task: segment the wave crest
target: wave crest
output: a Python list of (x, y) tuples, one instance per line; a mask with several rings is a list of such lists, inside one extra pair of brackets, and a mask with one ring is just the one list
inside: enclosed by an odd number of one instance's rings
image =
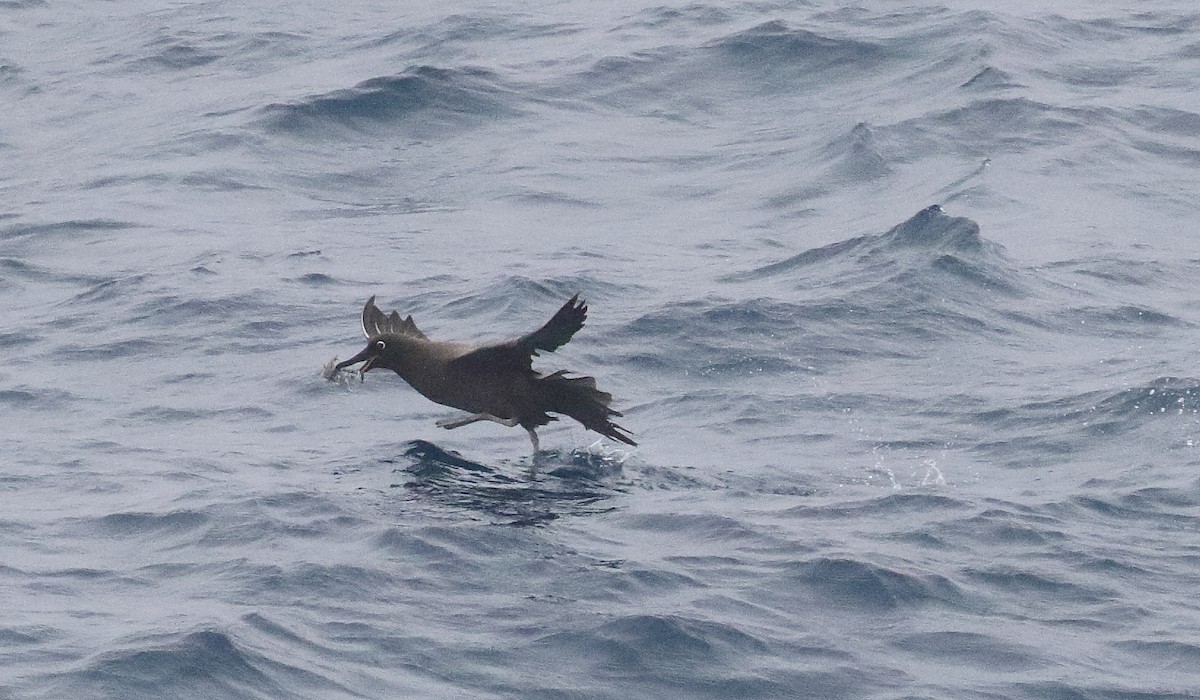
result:
[(330, 130), (344, 129), (368, 131), (407, 124), (428, 129), (463, 128), (487, 119), (511, 116), (518, 113), (511, 96), (495, 74), (480, 68), (447, 69), (428, 66), (418, 66), (396, 75), (376, 77), (347, 88), (308, 97), (295, 102), (269, 105), (263, 109), (269, 131), (320, 135)]

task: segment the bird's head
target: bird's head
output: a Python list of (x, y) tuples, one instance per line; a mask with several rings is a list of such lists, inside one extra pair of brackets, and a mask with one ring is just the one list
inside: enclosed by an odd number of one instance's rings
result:
[(412, 320), (411, 315), (403, 320), (395, 310), (389, 315), (385, 314), (376, 307), (374, 295), (367, 300), (362, 313), (362, 330), (368, 341), (366, 347), (356, 355), (348, 360), (338, 363), (334, 368), (334, 372), (361, 362), (365, 364), (358, 370), (363, 373), (378, 367), (401, 372), (407, 354), (406, 348), (411, 349), (414, 343), (427, 340)]
[(358, 371), (365, 373), (377, 367), (396, 370), (400, 365), (403, 342), (397, 337), (391, 334), (383, 334), (369, 338), (365, 348), (353, 357), (334, 366), (335, 372), (344, 368), (361, 362), (363, 364)]

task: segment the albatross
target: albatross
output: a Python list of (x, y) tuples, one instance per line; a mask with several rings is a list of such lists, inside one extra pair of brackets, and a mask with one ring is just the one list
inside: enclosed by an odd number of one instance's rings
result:
[(430, 340), (415, 324), (411, 315), (402, 319), (397, 311), (385, 315), (375, 304), (375, 295), (368, 299), (362, 311), (362, 330), (368, 341), (363, 351), (333, 367), (333, 373), (360, 362), (362, 375), (375, 368), (391, 369), (422, 395), (434, 402), (468, 412), (466, 416), (438, 420), (436, 426), (449, 430), (481, 421), (492, 421), (508, 427), (522, 426), (529, 433), (535, 455), (540, 449), (536, 428), (559, 419), (549, 413), (565, 415), (599, 434), (632, 446), (636, 445), (628, 430), (612, 422), (609, 417), (624, 415), (610, 407), (612, 394), (598, 390), (593, 376), (570, 376), (566, 369), (546, 375), (532, 369), (532, 359), (541, 351), (552, 352), (567, 343), (584, 324), (588, 307), (575, 294), (541, 328), (513, 340), (482, 346)]

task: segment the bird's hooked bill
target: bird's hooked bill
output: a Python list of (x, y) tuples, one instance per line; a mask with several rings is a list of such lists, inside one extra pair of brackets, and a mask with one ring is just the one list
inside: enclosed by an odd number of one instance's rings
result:
[(348, 360), (340, 362), (334, 366), (334, 371), (337, 372), (348, 366), (363, 362), (365, 363), (358, 371), (364, 373), (370, 370), (374, 365), (377, 355), (373, 344), (369, 344), (366, 348)]

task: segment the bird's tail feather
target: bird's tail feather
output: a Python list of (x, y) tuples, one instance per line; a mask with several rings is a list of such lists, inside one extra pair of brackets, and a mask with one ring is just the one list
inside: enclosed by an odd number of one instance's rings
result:
[(612, 400), (611, 394), (597, 389), (595, 379), (589, 376), (567, 377), (567, 371), (558, 371), (537, 380), (545, 400), (546, 410), (566, 415), (576, 420), (587, 428), (610, 438), (632, 446), (637, 444), (630, 436), (630, 431), (612, 422), (609, 417), (614, 416), (621, 417), (621, 413), (608, 407)]

